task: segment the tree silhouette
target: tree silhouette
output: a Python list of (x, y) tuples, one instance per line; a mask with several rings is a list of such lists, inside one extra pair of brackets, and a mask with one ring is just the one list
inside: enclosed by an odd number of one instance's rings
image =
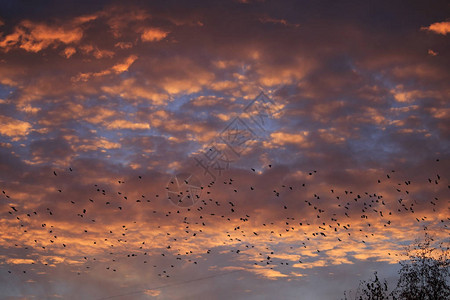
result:
[(448, 253), (449, 249), (443, 247), (442, 242), (437, 249), (432, 246), (433, 238), (426, 234), (424, 242), (418, 242), (407, 248), (408, 261), (400, 262), (401, 268), (399, 272), (400, 276), (396, 288), (393, 293), (398, 299), (419, 300), (431, 300), (450, 299), (449, 272), (449, 267), (450, 261), (448, 257)]
[[(433, 246), (434, 239), (425, 232), (425, 237), (423, 242), (418, 240), (413, 244), (406, 248), (406, 255), (409, 259), (400, 262), (401, 268), (399, 272), (400, 277), (394, 290), (389, 294), (386, 279), (382, 284), (378, 278), (376, 271), (374, 274), (374, 279), (361, 282), (354, 298), (353, 299), (357, 300), (443, 300), (450, 299), (450, 284), (449, 286), (450, 273), (449, 269), (450, 261), (448, 257), (449, 251), (449, 247), (444, 247), (442, 243)], [(345, 300), (349, 300), (346, 293), (344, 293)]]

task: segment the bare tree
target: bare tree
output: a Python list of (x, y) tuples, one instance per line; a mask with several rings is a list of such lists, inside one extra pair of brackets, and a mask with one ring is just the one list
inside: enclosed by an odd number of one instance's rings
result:
[(407, 255), (410, 260), (400, 262), (401, 268), (399, 272), (400, 277), (398, 281), (397, 286), (393, 293), (398, 299), (419, 300), (433, 300), (450, 299), (449, 272), (450, 261), (448, 257), (449, 248), (444, 248), (441, 242), (436, 248), (432, 246), (433, 238), (426, 234), (423, 242), (418, 241), (407, 249)]
[[(443, 246), (443, 242), (437, 245), (433, 244), (434, 240), (426, 232), (424, 241), (415, 240), (417, 241), (406, 248), (406, 255), (409, 259), (400, 262), (401, 268), (399, 271), (400, 276), (395, 289), (389, 294), (386, 279), (382, 284), (379, 279), (376, 272), (373, 280), (365, 281), (361, 282), (354, 298), (356, 300), (445, 300), (450, 299), (450, 284), (449, 286), (450, 273), (449, 269), (450, 263), (448, 256), (449, 252), (449, 248)], [(346, 293), (344, 293), (345, 300), (349, 300)]]
[(345, 300), (355, 299), (356, 300), (377, 300), (394, 299), (388, 293), (388, 288), (386, 279), (381, 283), (378, 277), (377, 272), (374, 272), (374, 278), (367, 281), (361, 281), (357, 290), (355, 294), (354, 298), (346, 298), (351, 296), (346, 294), (348, 293), (344, 291)]

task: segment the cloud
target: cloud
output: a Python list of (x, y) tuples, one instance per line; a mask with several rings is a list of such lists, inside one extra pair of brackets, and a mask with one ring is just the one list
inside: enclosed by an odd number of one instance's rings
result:
[(89, 115), (84, 119), (87, 121), (94, 124), (105, 123), (106, 123), (108, 119), (112, 119), (114, 117), (118, 116), (118, 112), (114, 110), (109, 109), (102, 107), (93, 107), (87, 114)]
[(146, 28), (142, 30), (141, 39), (144, 42), (152, 42), (159, 41), (167, 37), (167, 35), (171, 32), (163, 30), (159, 28)]
[(119, 74), (128, 71), (128, 68), (136, 61), (138, 57), (135, 55), (131, 55), (126, 58), (120, 63), (118, 63), (107, 69), (97, 72), (80, 73), (76, 76), (72, 77), (72, 81), (76, 82), (77, 81), (87, 81), (91, 78), (100, 77), (112, 74)]
[(61, 53), (64, 57), (69, 58), (76, 53), (76, 49), (73, 47), (68, 47), (64, 49)]
[(110, 6), (101, 12), (100, 15), (106, 19), (106, 22), (110, 27), (113, 34), (114, 38), (119, 38), (123, 36), (123, 34), (127, 32), (131, 26), (137, 23), (139, 24), (151, 18), (151, 16), (146, 9), (134, 7), (114, 6)]
[(272, 280), (276, 280), (278, 278), (289, 277), (289, 275), (284, 274), (279, 271), (267, 268), (255, 268), (251, 269), (251, 271), (257, 274)]
[(428, 49), (428, 52), (427, 53), (432, 56), (436, 56), (439, 54), (437, 52), (432, 50), (433, 49)]
[(145, 99), (157, 105), (161, 105), (165, 103), (169, 98), (167, 94), (160, 92), (152, 86), (140, 84), (135, 78), (130, 78), (122, 80), (119, 84), (113, 85), (106, 85), (101, 87), (102, 91), (112, 96), (119, 96), (126, 99), (131, 100)]
[(306, 139), (309, 133), (305, 131), (299, 134), (294, 134), (283, 132), (275, 132), (270, 134), (272, 142), (279, 145), (293, 144), (304, 145), (306, 141)]
[(149, 289), (144, 291), (145, 294), (150, 296), (155, 297), (159, 296), (161, 293), (161, 291), (159, 290), (153, 290)]
[(99, 59), (106, 58), (112, 58), (115, 54), (115, 52), (108, 50), (102, 49), (104, 50), (102, 50), (97, 47), (90, 44), (85, 44), (87, 45), (82, 45), (79, 47), (81, 51), (85, 54), (92, 54), (95, 58)]
[(114, 46), (119, 48), (122, 49), (128, 49), (133, 47), (133, 44), (130, 42), (117, 42)]
[(424, 30), (439, 34), (443, 35), (447, 35), (447, 33), (450, 33), (450, 22), (448, 21), (445, 21), (441, 22), (437, 22), (432, 24), (427, 27), (421, 27), (421, 30)]
[[(208, 279), (161, 290), (167, 299), (213, 298), (219, 294), (229, 298), (294, 298), (301, 286), (306, 299), (333, 299), (351, 281), (382, 265), (391, 272), (403, 246), (426, 228), (444, 240), (447, 226), (446, 187), (449, 136), (448, 77), (442, 55), (427, 54), (427, 48), (442, 53), (444, 39), (436, 39), (432, 45), (417, 37), (417, 28), (441, 17), (416, 11), (409, 6), (392, 7), (381, 23), (364, 5), (336, 6), (330, 11), (312, 5), (289, 10), (279, 2), (242, 5), (233, 0), (219, 7), (182, 2), (169, 8), (161, 2), (83, 7), (83, 2), (76, 2), (77, 9), (41, 6), (49, 15), (34, 15), (41, 10), (26, 13), (28, 25), (24, 27), (21, 12), (6, 18), (0, 42), (8, 49), (0, 59), (0, 125), (0, 192), (0, 202), (4, 204), (0, 219), (0, 260), (12, 259), (9, 264), (0, 265), (0, 288), (12, 297), (33, 294), (39, 298), (58, 293), (65, 299), (106, 297), (119, 294), (174, 284), (204, 276)], [(271, 121), (267, 139), (253, 145), (217, 177), (216, 183), (192, 157), (208, 146), (226, 126), (262, 89), (270, 93), (274, 101), (285, 109)], [(198, 175), (204, 189), (202, 199), (189, 210), (172, 206), (166, 197), (166, 188), (172, 172), (183, 170)], [(211, 277), (215, 270), (246, 270), (228, 277)], [(45, 290), (24, 283), (27, 279), (42, 283)], [(33, 54), (18, 51), (24, 42)]]
[(119, 143), (112, 142), (104, 138), (97, 138), (93, 140), (89, 140), (85, 139), (81, 141), (80, 140), (80, 145), (72, 148), (76, 151), (95, 151), (99, 149), (108, 149), (106, 150), (112, 149), (116, 149), (121, 148), (121, 144)]
[(111, 68), (116, 74), (121, 73), (127, 71), (129, 68), (138, 58), (136, 55), (131, 55), (125, 59), (123, 63), (120, 63), (115, 65)]
[(71, 24), (73, 24), (75, 26), (81, 25), (87, 23), (88, 23), (97, 19), (98, 19), (98, 15), (96, 14), (86, 14), (88, 15), (83, 15), (76, 17), (73, 20), (72, 18)]
[(259, 20), (261, 23), (265, 23), (280, 24), (285, 26), (289, 26), (298, 27), (301, 25), (299, 24), (292, 24), (287, 21), (288, 20), (282, 19), (278, 19), (272, 18), (268, 16), (263, 16), (265, 17), (260, 17)]
[(5, 136), (12, 137), (22, 137), (28, 135), (32, 127), (32, 125), (28, 122), (23, 121), (15, 119), (11, 117), (0, 115), (0, 134)]
[(14, 32), (4, 37), (0, 42), (0, 48), (3, 48), (7, 52), (17, 47), (29, 52), (38, 52), (51, 46), (74, 44), (80, 41), (83, 36), (83, 31), (80, 27), (66, 26), (52, 26), (42, 23), (38, 23), (26, 20), (15, 27)]
[(147, 123), (134, 123), (130, 121), (124, 120), (114, 120), (114, 121), (107, 123), (106, 127), (109, 129), (117, 130), (118, 129), (128, 129), (135, 130), (150, 129), (150, 125)]

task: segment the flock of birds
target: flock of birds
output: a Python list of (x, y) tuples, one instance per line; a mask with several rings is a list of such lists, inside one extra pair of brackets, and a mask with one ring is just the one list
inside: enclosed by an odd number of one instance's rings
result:
[[(69, 239), (57, 233), (65, 231), (57, 226), (68, 216), (54, 220), (55, 216), (62, 213), (61, 209), (77, 218), (84, 228), (74, 235), (90, 241), (91, 228), (97, 238), (90, 247), (108, 246), (110, 259), (104, 260), (105, 250), (94, 252), (103, 257), (97, 261), (95, 255), (79, 254), (78, 260), (83, 262), (83, 267), (75, 272), (80, 275), (95, 267), (101, 267), (110, 272), (120, 272), (118, 262), (139, 258), (140, 263), (149, 265), (159, 277), (168, 278), (181, 263), (196, 265), (215, 252), (213, 246), (199, 254), (197, 238), (211, 234), (223, 236), (221, 250), (227, 246), (230, 254), (239, 255), (253, 249), (259, 259), (253, 259), (252, 264), (271, 268), (305, 263), (301, 254), (295, 262), (280, 259), (275, 245), (286, 235), (297, 240), (299, 245), (289, 247), (293, 253), (298, 247), (321, 254), (320, 239), (326, 238), (338, 244), (350, 239), (365, 244), (378, 232), (375, 227), (391, 227), (394, 216), (413, 217), (418, 222), (423, 224), (423, 229), (427, 230), (431, 220), (422, 213), (424, 209), (436, 211), (436, 207), (444, 207), (448, 199), (420, 199), (412, 196), (414, 181), (395, 178), (395, 169), (376, 181), (379, 185), (386, 183), (398, 197), (383, 197), (382, 193), (356, 192), (349, 190), (339, 191), (335, 188), (330, 188), (325, 197), (318, 192), (307, 195), (306, 189), (310, 182), (295, 184), (283, 184), (268, 192), (266, 187), (260, 187), (257, 183), (246, 187), (236, 179), (230, 178), (222, 182), (210, 182), (201, 188), (204, 193), (192, 207), (176, 207), (166, 212), (169, 201), (155, 204), (155, 200), (168, 200), (158, 194), (150, 197), (143, 194), (135, 198), (136, 191), (126, 191), (126, 181), (119, 179), (115, 185), (92, 184), (91, 196), (79, 200), (70, 196), (59, 180), (56, 190), (62, 200), (55, 208), (48, 207), (28, 211), (19, 204), (11, 205), (15, 198), (3, 189), (1, 201), (2, 209), (6, 208), (11, 219), (15, 220), (24, 235), (38, 223), (47, 235), (35, 234), (31, 242), (19, 237), (13, 247), (25, 249), (25, 259), (43, 251), (57, 255), (65, 255), (57, 250), (81, 247), (79, 244), (72, 246)], [(138, 223), (146, 220), (126, 222), (136, 212), (144, 212), (159, 218), (160, 225), (152, 223), (157, 237), (148, 236), (146, 240), (136, 241), (143, 236)], [(257, 212), (249, 208), (248, 198), (257, 198), (265, 194), (274, 218), (261, 222)], [(101, 206), (105, 207), (100, 212), (125, 223), (119, 228), (107, 228), (114, 225), (95, 212)], [(441, 187), (443, 180), (438, 173), (432, 177), (424, 178), (423, 183)], [(154, 250), (155, 244), (150, 239), (161, 238), (160, 234), (169, 227), (175, 231), (165, 233), (165, 237), (160, 239), (167, 244)], [(77, 174), (72, 167), (64, 171), (54, 170), (51, 176), (61, 177), (62, 173)], [(447, 231), (450, 218), (442, 218), (435, 224)], [(164, 226), (163, 218), (169, 218), (171, 227)], [(196, 250), (181, 250), (187, 245), (193, 245)], [(144, 181), (143, 174), (129, 180)], [(307, 173), (311, 179), (317, 174), (315, 170)], [(252, 167), (248, 172), (256, 175), (256, 170)], [(253, 199), (256, 209), (260, 199)], [(216, 187), (223, 184), (219, 195)], [(228, 228), (223, 232), (217, 232), (221, 228)], [(268, 164), (267, 170), (275, 168)], [(189, 191), (180, 190), (180, 195)], [(125, 219), (119, 216), (126, 212)], [(27, 273), (26, 267), (20, 272)], [(257, 243), (264, 240), (263, 246)], [(241, 193), (245, 199), (238, 198)], [(77, 252), (83, 253), (83, 248)]]

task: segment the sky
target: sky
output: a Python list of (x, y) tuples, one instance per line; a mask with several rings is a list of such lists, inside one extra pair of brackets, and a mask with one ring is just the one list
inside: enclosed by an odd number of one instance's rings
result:
[(450, 157), (450, 39), (450, 9), (448, 1), (306, 1), (234, 0), (216, 1), (0, 1), (0, 299), (340, 299), (376, 272), (394, 287), (405, 247), (429, 233), (436, 243), (449, 243)]

